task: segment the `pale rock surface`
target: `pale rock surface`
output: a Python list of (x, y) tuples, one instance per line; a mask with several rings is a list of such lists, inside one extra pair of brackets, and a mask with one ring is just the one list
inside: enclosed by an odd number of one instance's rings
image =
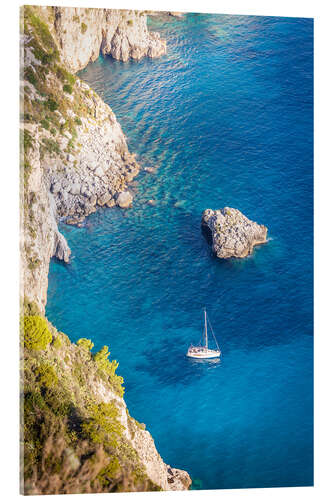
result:
[(148, 32), (146, 14), (142, 11), (98, 9), (55, 7), (55, 34), (61, 49), (61, 55), (64, 63), (73, 73), (82, 69), (91, 61), (96, 60), (101, 52), (119, 60), (126, 61), (131, 58), (140, 59), (145, 56), (154, 58), (166, 54), (166, 41), (161, 39), (159, 33)]
[(244, 258), (252, 253), (254, 246), (262, 244), (267, 242), (267, 227), (258, 224), (250, 220), (238, 210), (234, 208), (226, 207), (220, 210), (206, 209), (202, 215), (202, 227), (212, 244), (213, 252), (220, 258), (226, 259), (231, 257)]
[(133, 197), (130, 192), (126, 191), (124, 191), (119, 194), (116, 201), (118, 206), (121, 208), (127, 208), (132, 204), (133, 198)]
[(129, 415), (125, 401), (111, 390), (108, 385), (99, 380), (98, 384), (92, 381), (90, 385), (96, 397), (102, 401), (107, 403), (114, 402), (119, 410), (119, 421), (124, 428), (123, 433), (138, 454), (139, 458), (145, 466), (147, 474), (154, 483), (158, 485), (164, 490), (184, 490), (189, 488), (192, 482), (190, 476), (186, 471), (173, 468), (165, 463), (157, 451), (153, 438), (149, 432), (137, 424), (137, 422)]

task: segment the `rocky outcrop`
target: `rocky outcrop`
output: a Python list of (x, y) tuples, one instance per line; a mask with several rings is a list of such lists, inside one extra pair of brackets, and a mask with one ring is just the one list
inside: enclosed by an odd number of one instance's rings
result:
[(145, 56), (154, 58), (166, 53), (166, 41), (161, 39), (159, 33), (148, 32), (146, 14), (142, 11), (74, 8), (55, 7), (55, 20), (54, 25), (56, 37), (61, 48), (61, 56), (64, 63), (71, 71), (75, 72), (83, 68), (91, 61), (95, 61), (101, 52), (121, 61), (126, 61), (131, 58), (138, 60)]
[(204, 233), (212, 245), (213, 252), (220, 258), (226, 259), (231, 257), (244, 258), (252, 253), (254, 246), (262, 244), (267, 242), (267, 227), (258, 224), (250, 220), (246, 217), (238, 210), (233, 208), (226, 207), (221, 210), (206, 209), (202, 215), (202, 228)]
[[(58, 215), (62, 217), (69, 216), (68, 222), (73, 224), (82, 222), (87, 215), (96, 211), (96, 206), (114, 206), (117, 195), (122, 192), (138, 173), (140, 168), (135, 159), (135, 155), (129, 153), (124, 135), (118, 122), (113, 112), (90, 88), (87, 84), (77, 79), (73, 90), (85, 108), (90, 111), (86, 115), (79, 113), (73, 117), (78, 123), (75, 130), (76, 139), (71, 154), (65, 154), (65, 165), (62, 158), (57, 158), (49, 162), (47, 170), (47, 176), (51, 191), (56, 203)], [(72, 133), (67, 133), (61, 140), (61, 146), (64, 152), (73, 139)]]

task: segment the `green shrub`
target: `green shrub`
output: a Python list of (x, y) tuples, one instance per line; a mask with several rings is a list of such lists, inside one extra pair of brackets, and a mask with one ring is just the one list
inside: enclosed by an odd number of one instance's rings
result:
[(99, 473), (97, 477), (97, 479), (103, 486), (107, 486), (110, 484), (111, 480), (115, 478), (119, 475), (120, 469), (119, 461), (118, 461), (117, 457), (112, 456), (108, 465), (102, 469)]
[(53, 387), (57, 385), (58, 383), (58, 378), (52, 365), (51, 365), (47, 363), (42, 363), (37, 367), (36, 372), (36, 377), (39, 383), (43, 386), (48, 389)]
[(90, 351), (94, 346), (93, 342), (89, 339), (84, 338), (80, 338), (77, 342), (77, 345), (88, 351)]
[(27, 28), (27, 24), (32, 27), (35, 35), (39, 40), (43, 47), (47, 52), (52, 59), (59, 59), (59, 53), (56, 45), (46, 23), (41, 20), (33, 11), (33, 8), (30, 6), (24, 6), (24, 12), (25, 28)]
[(78, 15), (74, 15), (76, 16), (73, 16), (72, 20), (73, 18), (73, 22), (79, 22), (80, 19)]
[[(108, 349), (108, 346), (103, 346), (100, 351), (99, 351), (94, 355), (94, 359), (99, 369), (103, 371), (109, 372), (110, 366), (111, 364), (109, 360), (110, 353)], [(116, 365), (114, 369), (113, 372), (114, 373), (118, 365), (118, 363), (114, 362), (117, 366)]]
[(81, 25), (81, 33), (84, 34), (87, 30), (87, 26), (86, 24), (82, 22)]
[(122, 435), (123, 427), (117, 419), (119, 411), (113, 403), (105, 403), (103, 402), (98, 404), (91, 404), (89, 408), (89, 417), (82, 425), (82, 430), (85, 435), (95, 443), (108, 444), (115, 447), (117, 443), (117, 436)]
[(52, 335), (49, 330), (47, 321), (44, 317), (40, 316), (24, 316), (23, 323), (24, 346), (29, 349), (39, 350), (43, 350), (49, 345), (52, 340)]
[(30, 133), (26, 130), (24, 130), (23, 133), (23, 142), (24, 152), (27, 153), (27, 152), (32, 146), (34, 141)]
[(47, 119), (43, 118), (45, 119), (42, 119), (40, 123), (41, 123), (41, 125), (44, 129), (49, 130), (50, 125)]
[(72, 94), (73, 90), (72, 86), (68, 84), (65, 84), (63, 87), (64, 92), (66, 92), (70, 94)]
[(29, 67), (25, 69), (24, 75), (25, 79), (33, 85), (36, 86), (36, 85), (38, 81), (36, 73), (32, 68), (30, 65)]
[(42, 140), (43, 146), (46, 151), (51, 154), (56, 153), (56, 154), (60, 154), (61, 151), (58, 143), (52, 139), (47, 138), (43, 138)]
[(62, 80), (63, 82), (67, 81), (69, 84), (73, 86), (75, 84), (76, 78), (74, 75), (67, 71), (64, 67), (60, 66), (57, 66), (56, 70), (56, 74), (58, 78)]
[(81, 124), (82, 126), (82, 122), (80, 118), (79, 117), (75, 117), (74, 121), (75, 121), (76, 124), (80, 126)]
[(50, 96), (46, 102), (45, 101), (45, 106), (51, 111), (55, 111), (59, 106), (57, 102), (53, 99)]
[(53, 340), (52, 345), (57, 351), (61, 346), (62, 344), (60, 337), (58, 336)]
[(80, 386), (84, 386), (86, 380), (85, 378), (85, 374), (83, 373), (83, 369), (84, 365), (81, 363), (79, 363), (75, 362), (72, 366), (72, 372), (74, 376), (78, 381)]
[(127, 24), (131, 26), (133, 25), (133, 19), (132, 21), (131, 19), (127, 21)]
[(107, 346), (103, 346), (103, 348), (94, 355), (94, 359), (97, 365), (99, 370), (103, 373), (107, 375), (109, 383), (117, 393), (121, 396), (124, 394), (123, 379), (121, 376), (116, 375), (116, 370), (120, 364), (115, 360), (109, 361), (110, 353)]
[[(28, 260), (28, 266), (29, 270), (33, 271), (38, 268), (41, 262), (38, 258), (32, 257), (31, 256)], [(31, 233), (32, 237), (35, 238), (36, 236), (36, 231), (35, 231)]]

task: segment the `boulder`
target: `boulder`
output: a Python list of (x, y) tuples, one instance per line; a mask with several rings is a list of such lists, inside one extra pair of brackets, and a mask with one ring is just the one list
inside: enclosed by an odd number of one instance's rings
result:
[(112, 197), (106, 204), (106, 206), (110, 208), (114, 207), (116, 203), (114, 199)]
[(81, 191), (81, 185), (79, 183), (75, 183), (71, 186), (70, 191), (70, 193), (73, 195), (79, 195)]
[(127, 208), (132, 204), (133, 198), (133, 197), (129, 191), (122, 191), (118, 196), (116, 202), (119, 207), (123, 208)]
[(258, 224), (250, 220), (238, 210), (234, 208), (226, 207), (220, 210), (206, 209), (202, 215), (202, 229), (210, 244), (212, 244), (212, 249), (218, 258), (226, 259), (231, 257), (244, 258), (252, 253), (254, 246), (262, 244), (267, 242), (267, 227)]
[(100, 206), (104, 206), (111, 198), (111, 194), (108, 192), (106, 192), (106, 193), (99, 197), (97, 201), (97, 204)]
[(103, 168), (101, 167), (103, 166), (100, 166), (96, 168), (94, 172), (96, 176), (97, 175), (99, 177), (103, 177), (105, 173)]

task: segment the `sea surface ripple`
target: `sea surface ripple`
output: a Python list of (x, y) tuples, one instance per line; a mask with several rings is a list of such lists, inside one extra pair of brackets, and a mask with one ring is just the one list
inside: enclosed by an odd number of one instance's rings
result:
[[(159, 31), (169, 44), (166, 57), (124, 63), (101, 57), (79, 73), (113, 109), (127, 137), (128, 144), (143, 167), (158, 165), (156, 174), (141, 173), (134, 184), (135, 198), (132, 210), (100, 209), (89, 217), (84, 228), (60, 226), (74, 254), (68, 266), (53, 260), (50, 265), (47, 316), (74, 341), (81, 337), (91, 338), (98, 349), (106, 343), (120, 364), (118, 371), (125, 377), (125, 398), (132, 416), (146, 424), (164, 461), (189, 472), (198, 488), (237, 488), (311, 485), (313, 481), (313, 277), (312, 265), (313, 213), (313, 23), (311, 19), (190, 14), (181, 19), (151, 18), (150, 29)], [(206, 208), (221, 208), (225, 206), (236, 207), (253, 220), (268, 226), (270, 241), (245, 260), (224, 262), (215, 259), (200, 230), (201, 212)], [(184, 356), (189, 344), (200, 340), (205, 305), (224, 354), (219, 362), (194, 362)], [(156, 201), (155, 207), (147, 204), (149, 198)]]

